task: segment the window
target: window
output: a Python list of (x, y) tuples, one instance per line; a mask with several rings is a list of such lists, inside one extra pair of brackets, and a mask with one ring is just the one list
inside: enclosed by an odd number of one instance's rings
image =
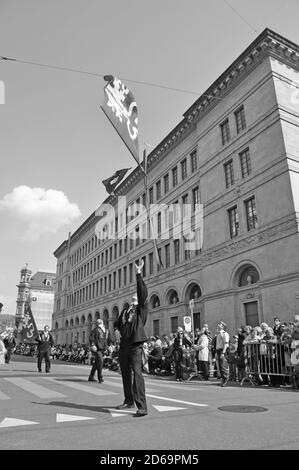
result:
[(165, 245), (165, 266), (167, 269), (170, 265), (170, 244), (166, 244), (168, 245)]
[(198, 207), (200, 202), (199, 197), (199, 187), (197, 187), (192, 190), (192, 210), (195, 211)]
[[(158, 251), (158, 257), (161, 261), (162, 258), (161, 257), (161, 248), (159, 248)], [(157, 263), (157, 271), (160, 271), (161, 270), (161, 266), (160, 263)]]
[(241, 169), (242, 178), (244, 178), (251, 174), (252, 169), (251, 168), (251, 164), (250, 157), (249, 148), (246, 149), (240, 153), (239, 153)]
[(164, 177), (164, 192), (165, 194), (169, 192), (169, 174), (167, 173)]
[(149, 203), (152, 204), (153, 202), (153, 188), (152, 186), (149, 190)]
[(185, 180), (187, 177), (187, 160), (185, 157), (185, 159), (181, 161), (181, 168), (182, 180)]
[(109, 249), (109, 256), (110, 264), (112, 262), (113, 258), (113, 249), (111, 246)]
[(117, 289), (116, 288), (116, 272), (113, 272), (113, 290)]
[(131, 262), (129, 265), (129, 282), (132, 283), (133, 281), (133, 265)]
[(226, 183), (226, 188), (228, 188), (234, 184), (234, 173), (233, 164), (233, 160), (231, 160), (224, 164), (225, 181)]
[(246, 124), (245, 115), (244, 106), (242, 106), (235, 112), (235, 116), (237, 133), (239, 133), (246, 128)]
[(157, 320), (153, 320), (153, 335), (156, 336), (160, 336), (159, 323), (159, 319), (155, 319)]
[(161, 198), (161, 181), (159, 180), (156, 184), (156, 196), (157, 200)]
[(221, 129), (222, 143), (224, 146), (228, 141), (229, 143), (230, 137), (229, 122), (228, 118), (227, 120), (223, 122), (220, 126)]
[(257, 225), (257, 215), (256, 210), (255, 197), (253, 197), (245, 201), (246, 218), (247, 222), (247, 227), (248, 231), (255, 229)]
[(188, 194), (187, 194), (182, 197), (182, 205), (183, 217), (187, 217), (189, 214), (189, 199)]
[(149, 273), (150, 275), (153, 274), (153, 253), (150, 253), (149, 256)]
[(189, 248), (189, 243), (190, 243), (188, 239), (184, 237), (183, 236), (184, 246), (184, 257), (185, 261), (187, 261), (191, 259), (191, 250)]
[(178, 326), (178, 317), (176, 316), (170, 318), (171, 322), (171, 333), (176, 333)]
[(117, 257), (117, 244), (118, 243), (114, 244), (114, 259), (118, 258)]
[(191, 172), (193, 173), (197, 170), (198, 166), (197, 155), (197, 150), (195, 150), (190, 154), (191, 166)]
[(119, 243), (119, 255), (121, 258), (122, 254), (122, 240), (120, 240)]
[(157, 215), (157, 231), (159, 238), (161, 235), (161, 213), (160, 211)]
[(127, 283), (127, 268), (126, 265), (123, 269), (123, 282), (125, 286)]
[(177, 167), (176, 167), (172, 169), (172, 183), (173, 187), (176, 187), (178, 183), (178, 176)]
[(118, 283), (119, 289), (121, 286), (121, 279), (122, 271), (120, 268), (118, 271)]
[(238, 236), (239, 232), (239, 224), (238, 217), (237, 206), (234, 206), (234, 207), (228, 210), (229, 221), (230, 233), (231, 238)]
[(178, 239), (176, 240), (174, 240), (174, 264), (178, 264), (180, 261), (180, 240)]

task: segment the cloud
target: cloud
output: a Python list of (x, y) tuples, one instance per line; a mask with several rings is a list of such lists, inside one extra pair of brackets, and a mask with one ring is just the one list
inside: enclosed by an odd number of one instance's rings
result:
[(49, 233), (56, 233), (62, 227), (69, 224), (75, 219), (81, 215), (79, 208), (76, 203), (70, 203), (66, 195), (61, 191), (51, 189), (37, 188), (33, 188), (23, 185), (14, 188), (12, 192), (5, 195), (0, 202), (0, 210), (7, 210), (17, 219), (27, 224), (23, 236), (24, 240), (33, 241), (38, 239), (41, 235)]

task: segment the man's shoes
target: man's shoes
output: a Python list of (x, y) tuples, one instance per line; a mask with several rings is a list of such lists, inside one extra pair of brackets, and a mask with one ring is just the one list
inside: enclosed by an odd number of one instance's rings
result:
[(95, 382), (96, 382), (96, 379), (94, 377), (90, 376), (89, 375), (88, 381)]
[(101, 377), (98, 381), (99, 383), (103, 383), (104, 381), (103, 377), (102, 379)]
[(42, 370), (38, 370), (39, 373), (42, 373)]
[(148, 414), (148, 411), (143, 409), (138, 409), (134, 416), (136, 417), (140, 417), (145, 416)]
[(227, 385), (228, 381), (227, 379), (224, 379), (222, 382), (221, 386), (224, 387)]
[(133, 408), (135, 407), (134, 404), (130, 404), (124, 403), (120, 405), (115, 408), (120, 410), (124, 409)]

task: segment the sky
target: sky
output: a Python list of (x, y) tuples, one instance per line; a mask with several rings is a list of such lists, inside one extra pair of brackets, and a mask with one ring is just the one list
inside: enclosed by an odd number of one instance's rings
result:
[(125, 0), (109, 2), (102, 0), (0, 0), (0, 56), (89, 72), (84, 74), (15, 62), (0, 61), (0, 82), (5, 86), (5, 103), (0, 105), (0, 215), (1, 221), (0, 244), (0, 300), (4, 305), (2, 313), (15, 315), (17, 291), (21, 268), (27, 263), (34, 274), (37, 270), (56, 271), (55, 249), (90, 216), (107, 196), (102, 180), (108, 178), (118, 169), (137, 166), (135, 161), (114, 130), (102, 111), (104, 81), (101, 75), (113, 75), (123, 80), (133, 93), (137, 102), (139, 119), (139, 143), (141, 152), (145, 146), (149, 152), (180, 122), (183, 114), (191, 105), (267, 26), (299, 45), (299, 0)]

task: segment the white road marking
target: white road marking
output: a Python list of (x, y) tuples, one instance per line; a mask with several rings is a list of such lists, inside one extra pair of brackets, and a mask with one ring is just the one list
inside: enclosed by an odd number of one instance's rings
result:
[(56, 380), (55, 378), (49, 377), (44, 377), (45, 380), (48, 380), (67, 387), (87, 393), (92, 394), (97, 396), (112, 395), (117, 395), (117, 393), (110, 391), (102, 389), (100, 384), (98, 384), (98, 388), (96, 388), (91, 385), (85, 385), (78, 383), (69, 381), (61, 380)]
[(122, 414), (129, 413), (134, 414), (136, 413), (136, 409), (128, 409), (130, 410), (126, 409), (118, 410), (117, 408), (117, 410), (109, 408), (104, 408), (106, 409), (111, 413), (115, 412), (118, 413)]
[(188, 405), (200, 407), (206, 407), (209, 405), (205, 404), (201, 404), (187, 401), (170, 398), (163, 397), (150, 394), (146, 394), (147, 397), (149, 397), (163, 400), (170, 401), (174, 402), (181, 403)]
[(111, 411), (111, 416), (114, 417), (122, 417), (126, 415), (124, 414), (116, 413), (112, 413)]
[(4, 393), (0, 391), (0, 400), (5, 400), (10, 399), (10, 397)]
[(17, 386), (23, 390), (33, 394), (34, 395), (40, 398), (61, 398), (66, 396), (60, 393), (39, 385), (31, 381), (21, 378), (6, 378), (3, 380), (5, 380)]
[(2, 422), (0, 424), (0, 428), (12, 427), (17, 426), (29, 425), (36, 424), (40, 424), (37, 422), (28, 421), (14, 418), (4, 418)]
[(165, 406), (157, 405), (153, 405), (153, 407), (157, 409), (160, 412), (170, 411), (183, 410), (184, 410), (188, 408), (180, 407), (175, 407)]
[(87, 417), (75, 415), (62, 414), (58, 413), (56, 415), (56, 422), (66, 422), (75, 421), (90, 420), (95, 419), (97, 418), (91, 417)]

